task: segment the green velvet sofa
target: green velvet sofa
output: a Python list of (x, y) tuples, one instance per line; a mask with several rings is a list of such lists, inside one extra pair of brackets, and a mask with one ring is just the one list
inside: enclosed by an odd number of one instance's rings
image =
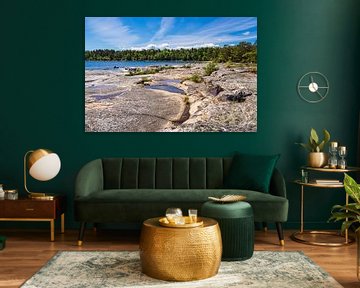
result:
[(246, 201), (251, 204), (254, 214), (254, 221), (262, 223), (275, 222), (279, 236), (280, 244), (283, 245), (284, 239), (282, 228), (282, 223), (287, 221), (288, 209), (288, 203), (284, 179), (278, 168), (272, 170), (268, 193), (241, 189), (222, 188), (232, 165), (233, 157), (219, 158), (107, 158), (94, 160), (84, 165), (80, 170), (76, 178), (75, 189), (74, 208), (75, 220), (80, 222), (78, 245), (82, 245), (86, 223), (140, 223), (146, 219), (160, 216), (165, 214), (165, 210), (170, 207), (180, 207), (186, 214), (188, 208), (194, 208), (200, 210), (202, 204), (211, 196), (219, 197), (228, 194), (238, 194), (247, 196)]

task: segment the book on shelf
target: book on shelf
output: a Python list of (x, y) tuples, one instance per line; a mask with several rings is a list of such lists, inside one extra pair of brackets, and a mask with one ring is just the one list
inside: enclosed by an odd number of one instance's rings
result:
[(313, 181), (317, 184), (324, 184), (328, 185), (329, 184), (341, 184), (343, 183), (338, 180), (334, 179), (316, 179)]

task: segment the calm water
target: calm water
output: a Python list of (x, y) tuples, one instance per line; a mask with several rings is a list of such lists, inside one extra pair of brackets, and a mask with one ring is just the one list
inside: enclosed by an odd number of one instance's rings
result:
[(85, 61), (85, 70), (110, 70), (119, 69), (124, 70), (125, 68), (132, 67), (136, 67), (157, 66), (179, 66), (184, 65), (189, 63), (193, 63), (194, 62), (178, 61)]

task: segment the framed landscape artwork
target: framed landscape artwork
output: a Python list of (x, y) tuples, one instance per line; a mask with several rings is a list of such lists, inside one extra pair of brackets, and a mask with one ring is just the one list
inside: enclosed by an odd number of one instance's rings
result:
[(85, 17), (85, 132), (257, 132), (257, 18), (253, 17)]

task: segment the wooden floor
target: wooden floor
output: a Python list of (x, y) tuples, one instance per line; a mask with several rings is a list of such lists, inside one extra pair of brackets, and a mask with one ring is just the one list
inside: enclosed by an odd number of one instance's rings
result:
[[(42, 230), (0, 230), (0, 235), (7, 236), (6, 248), (0, 251), (0, 287), (12, 288), (13, 287), (18, 287), (35, 273), (59, 250), (138, 250), (139, 232), (135, 231), (111, 231), (107, 230), (95, 232), (91, 230), (86, 231), (84, 244), (81, 248), (76, 245), (77, 231), (66, 231), (65, 235), (56, 234), (55, 242), (49, 242), (49, 235), (48, 231)], [(345, 287), (360, 287), (360, 282), (358, 282), (356, 275), (356, 244), (340, 247), (325, 247), (306, 245), (295, 242), (289, 239), (291, 231), (286, 231), (285, 236), (285, 247), (281, 247), (277, 245), (278, 241), (276, 231), (257, 231), (255, 239), (255, 250), (292, 251), (302, 251), (332, 276), (341, 284)]]

